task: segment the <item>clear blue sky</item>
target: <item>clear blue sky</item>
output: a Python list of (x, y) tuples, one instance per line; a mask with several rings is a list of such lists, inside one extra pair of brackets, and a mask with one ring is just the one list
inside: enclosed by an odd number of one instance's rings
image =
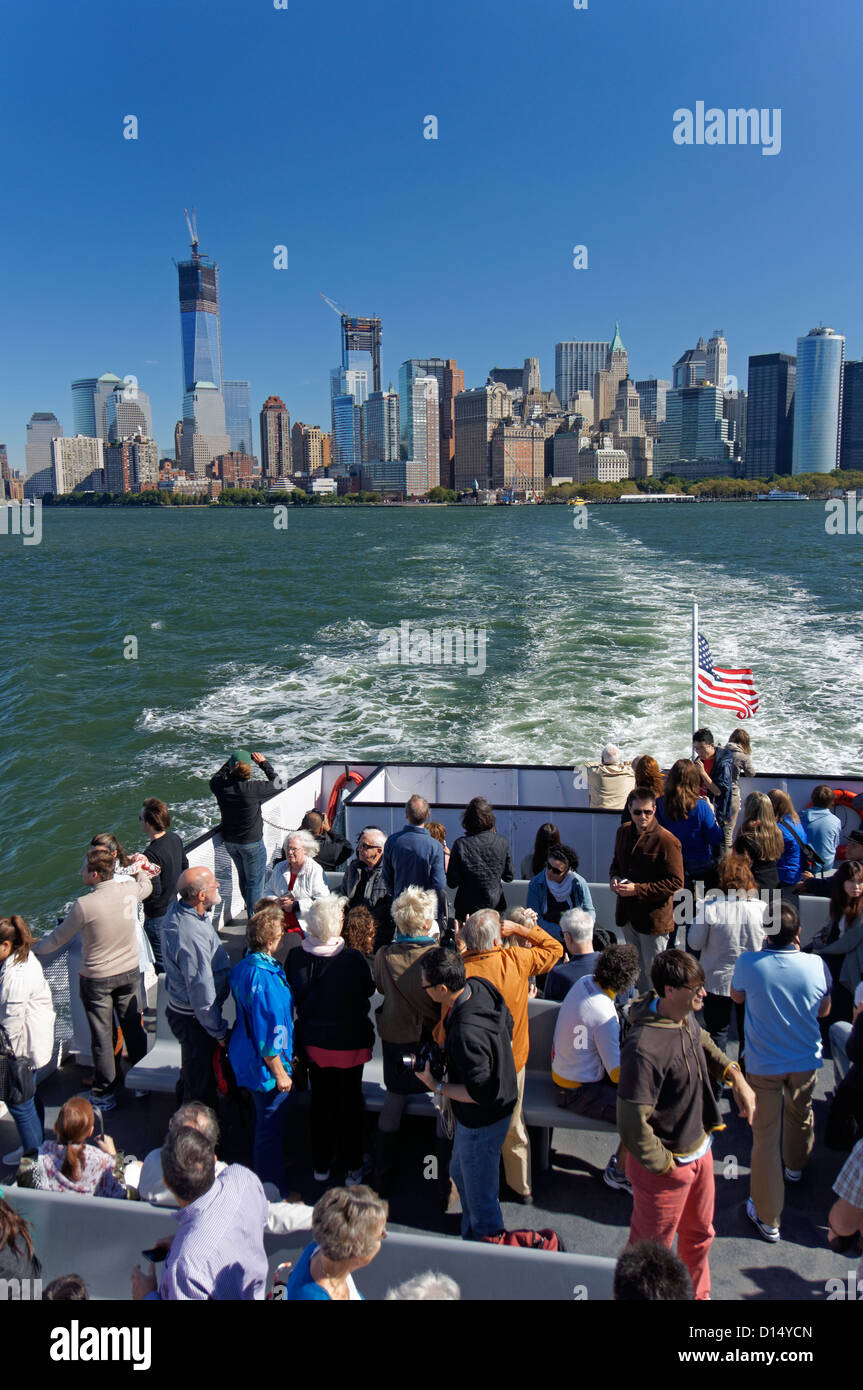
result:
[[(182, 398), (176, 271), (171, 260), (188, 254), (183, 206), (196, 206), (202, 247), (220, 263), (224, 375), (251, 380), (254, 417), (268, 393), (280, 394), (295, 418), (329, 427), (328, 371), (338, 361), (338, 320), (317, 298), (320, 289), (354, 312), (383, 316), (385, 384), (407, 356), (455, 356), (472, 386), (484, 383), (488, 368), (539, 355), (546, 387), (553, 384), (555, 341), (609, 337), (619, 317), (633, 377), (666, 376), (681, 350), (721, 327), (729, 340), (729, 371), (745, 381), (749, 353), (795, 349), (795, 339), (820, 321), (847, 335), (847, 356), (861, 357), (860, 59), (863, 16), (858, 0), (728, 0), (720, 6), (670, 0), (590, 0), (586, 11), (562, 0), (293, 0), (284, 12), (266, 0), (141, 0), (133, 6), (49, 0), (8, 10), (4, 22), (3, 180), (4, 358), (0, 381), (0, 432), (14, 467), (24, 468), (25, 425), (33, 410), (53, 410), (71, 432), (71, 380), (104, 372), (134, 373), (152, 398), (156, 438), (169, 453)], [(782, 149), (774, 158), (753, 147), (675, 145), (673, 111), (702, 99), (708, 106), (782, 108)], [(575, 243), (588, 245), (589, 270), (571, 268)], [(273, 246), (289, 246), (289, 270), (273, 270)], [(126, 114), (139, 117), (139, 140), (122, 139)], [(439, 117), (439, 140), (422, 139), (427, 114)]]

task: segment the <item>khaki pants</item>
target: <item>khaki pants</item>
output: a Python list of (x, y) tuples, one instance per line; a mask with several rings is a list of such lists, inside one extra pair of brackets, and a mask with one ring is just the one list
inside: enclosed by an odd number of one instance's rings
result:
[(503, 1145), (502, 1154), (506, 1180), (510, 1188), (521, 1196), (531, 1194), (530, 1144), (523, 1116), (523, 1099), (525, 1079), (525, 1067), (516, 1074), (518, 1091), (516, 1106), (512, 1113), (509, 1128)]
[(747, 1080), (756, 1094), (756, 1107), (753, 1125), (753, 1146), (751, 1160), (750, 1194), (758, 1216), (766, 1224), (779, 1227), (784, 1200), (783, 1164), (793, 1170), (803, 1170), (813, 1147), (814, 1123), (812, 1104), (816, 1075), (815, 1070), (783, 1075), (753, 1075), (747, 1072)]
[(665, 935), (649, 935), (638, 932), (627, 922), (623, 928), (626, 943), (635, 946), (638, 951), (641, 969), (637, 986), (639, 994), (652, 989), (650, 970), (655, 957), (669, 948), (673, 933)]

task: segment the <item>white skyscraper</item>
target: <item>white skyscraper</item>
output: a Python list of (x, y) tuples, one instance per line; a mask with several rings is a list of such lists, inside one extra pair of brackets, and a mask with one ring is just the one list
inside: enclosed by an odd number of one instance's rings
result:
[(724, 391), (726, 384), (728, 356), (727, 342), (720, 330), (716, 330), (708, 342), (706, 352), (706, 379), (712, 382), (712, 384)]

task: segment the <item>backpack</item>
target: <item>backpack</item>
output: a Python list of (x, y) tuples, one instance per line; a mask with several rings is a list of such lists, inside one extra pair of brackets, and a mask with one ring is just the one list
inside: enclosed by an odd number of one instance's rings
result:
[(503, 1231), (495, 1235), (485, 1236), (481, 1238), (484, 1243), (515, 1247), (548, 1251), (564, 1251), (565, 1247), (559, 1236), (550, 1227), (539, 1230), (529, 1230)]

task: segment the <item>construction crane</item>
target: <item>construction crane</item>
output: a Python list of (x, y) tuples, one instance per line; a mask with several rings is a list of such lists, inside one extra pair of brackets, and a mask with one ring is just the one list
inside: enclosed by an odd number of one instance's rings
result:
[(322, 299), (336, 314), (342, 318), (348, 317), (347, 312), (336, 304), (332, 299), (320, 292), (319, 295)]
[(191, 215), (188, 209), (183, 208), (191, 240), (191, 247), (193, 258), (195, 261), (202, 259), (198, 250), (199, 243), (199, 239), (197, 231), (196, 214), (194, 208), (191, 209)]

